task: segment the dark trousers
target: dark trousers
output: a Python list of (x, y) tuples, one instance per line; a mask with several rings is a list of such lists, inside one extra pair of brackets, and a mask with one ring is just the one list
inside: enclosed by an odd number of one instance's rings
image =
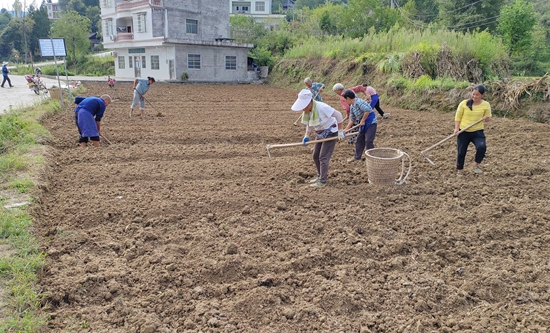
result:
[[(329, 167), (329, 163), (337, 142), (337, 140), (332, 140), (330, 141), (321, 142), (315, 144), (313, 152), (313, 159), (315, 163), (319, 180), (322, 184), (327, 182)], [(339, 134), (337, 133), (331, 133), (327, 138), (335, 137)]]
[(486, 153), (486, 138), (483, 130), (479, 130), (474, 132), (463, 132), (457, 136), (457, 170), (462, 170), (464, 167), (465, 159), (469, 143), (473, 143), (476, 149), (475, 162), (479, 164), (483, 161)]
[(1, 86), (4, 87), (5, 82), (7, 81), (10, 87), (12, 86), (10, 78), (6, 75), (5, 76), (4, 74), (3, 79)]
[(357, 139), (355, 147), (355, 152), (354, 157), (356, 160), (360, 160), (364, 151), (370, 149), (375, 148), (374, 141), (377, 129), (377, 123), (374, 123), (369, 126), (365, 132), (361, 132), (357, 135)]
[(378, 94), (376, 94), (371, 96), (371, 103), (370, 101), (371, 108), (376, 109), (378, 113), (382, 116), (384, 115), (384, 111), (381, 109), (379, 101), (379, 97)]

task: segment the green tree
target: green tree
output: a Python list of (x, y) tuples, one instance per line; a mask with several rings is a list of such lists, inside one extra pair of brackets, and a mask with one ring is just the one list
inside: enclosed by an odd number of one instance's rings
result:
[(11, 49), (17, 51), (17, 53), (24, 54), (25, 50), (25, 39), (23, 33), (25, 30), (24, 26), (25, 22), (23, 18), (14, 18), (10, 20), (8, 25), (2, 32), (0, 36), (0, 40), (4, 43), (9, 45)]
[(378, 0), (350, 0), (347, 9), (344, 14), (345, 29), (344, 33), (346, 37), (350, 37), (354, 38), (361, 37), (368, 32), (369, 28), (375, 25), (376, 17), (374, 11), (376, 7), (380, 4)]
[(90, 44), (88, 37), (90, 29), (90, 20), (86, 17), (80, 15), (74, 11), (69, 11), (62, 14), (60, 19), (55, 20), (51, 28), (51, 37), (56, 38), (64, 38), (67, 50), (67, 54), (70, 61), (75, 61), (78, 56), (84, 55), (89, 52)]
[(495, 31), (497, 24), (497, 20), (501, 9), (506, 0), (437, 0), (439, 11), (439, 23), (443, 25), (447, 28), (453, 30), (466, 32), (467, 31), (472, 31), (478, 28), (482, 30), (487, 29), (491, 32)]
[(29, 48), (33, 55), (38, 55), (40, 50), (38, 40), (41, 38), (48, 38), (50, 30), (51, 25), (51, 21), (48, 17), (47, 9), (43, 4), (40, 8), (36, 9), (32, 5), (29, 9), (29, 16), (33, 19), (34, 23), (30, 37), (30, 41)]
[(91, 7), (87, 7), (85, 16), (90, 20), (91, 24), (91, 32), (100, 32), (101, 22), (100, 12), (101, 12), (99, 7), (97, 6), (93, 6)]
[(305, 7), (308, 7), (309, 9), (313, 9), (325, 3), (325, 1), (323, 0), (296, 0), (294, 3), (294, 8), (297, 9), (301, 9)]
[(326, 9), (321, 15), (319, 23), (319, 26), (323, 32), (330, 35), (335, 34), (336, 30), (336, 26), (332, 23), (329, 12)]
[(411, 0), (404, 3), (400, 3), (402, 7), (408, 6), (412, 7), (416, 10), (409, 12), (408, 9), (405, 13), (412, 15), (411, 19), (425, 23), (431, 23), (436, 21), (438, 17), (438, 12), (439, 12), (437, 0)]
[(235, 15), (230, 17), (231, 38), (235, 39), (238, 43), (245, 43), (258, 44), (260, 40), (267, 32), (264, 25), (255, 21), (252, 17), (245, 15)]
[(4, 29), (9, 23), (12, 18), (12, 17), (8, 11), (4, 8), (3, 7), (0, 11), (0, 31), (4, 30)]
[(498, 26), (497, 30), (501, 34), (504, 45), (508, 48), (508, 52), (515, 55), (523, 53), (530, 48), (532, 40), (532, 36), (536, 22), (535, 13), (532, 3), (531, 5), (522, 0), (516, 0), (512, 6), (503, 6), (498, 22)]
[(22, 18), (18, 17), (11, 19), (9, 24), (2, 32), (0, 36), (0, 40), (5, 44), (9, 45), (9, 48), (17, 52), (17, 54), (22, 54), (26, 64), (28, 55), (29, 45), (29, 37), (31, 34), (34, 23), (32, 18), (27, 16)]
[(65, 11), (76, 11), (79, 15), (84, 16), (86, 15), (86, 7), (83, 1), (81, 0), (70, 0), (67, 4), (65, 8)]

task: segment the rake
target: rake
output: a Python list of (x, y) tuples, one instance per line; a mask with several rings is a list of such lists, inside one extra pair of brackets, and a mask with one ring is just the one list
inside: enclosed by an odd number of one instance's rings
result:
[[(444, 139), (440, 141), (426, 149), (422, 151), (421, 150), (421, 154), (430, 164), (435, 165), (435, 163), (429, 159), (426, 153), (432, 149), (438, 146), (452, 138), (456, 136), (455, 135), (454, 133)], [(457, 133), (457, 135), (476, 125), (485, 119), (481, 117), (481, 119), (475, 122), (461, 130)]]
[[(329, 141), (337, 140), (339, 138), (337, 137), (331, 137), (331, 138), (309, 141), (305, 143), (297, 143), (283, 144), (269, 145), (269, 144), (266, 146), (269, 159), (271, 159), (270, 150), (270, 149), (277, 148), (283, 148), (290, 147), (303, 146), (311, 144), (319, 143)], [(346, 134), (346, 137), (356, 136), (359, 132), (355, 132), (353, 133)], [(349, 131), (358, 127), (360, 125), (357, 125), (349, 129)]]

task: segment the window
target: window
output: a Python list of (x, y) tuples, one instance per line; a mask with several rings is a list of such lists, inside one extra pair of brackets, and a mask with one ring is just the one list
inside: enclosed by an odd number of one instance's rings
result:
[(159, 56), (157, 55), (152, 55), (151, 58), (151, 69), (155, 70), (159, 70), (160, 66), (159, 65)]
[(255, 4), (255, 10), (258, 12), (264, 12), (265, 10), (265, 2), (261, 1), (257, 1)]
[(110, 0), (102, 0), (103, 8), (108, 8), (112, 7), (112, 1)]
[(146, 68), (146, 56), (142, 56), (142, 59), (141, 64), (142, 68)]
[(226, 56), (225, 59), (225, 69), (228, 70), (236, 70), (236, 56)]
[(129, 68), (133, 68), (133, 57), (131, 56), (129, 56)]
[(118, 59), (118, 68), (121, 69), (125, 69), (125, 60), (124, 56), (119, 56)]
[(105, 34), (103, 35), (112, 36), (113, 34), (113, 23), (112, 19), (109, 19), (105, 20)]
[(199, 69), (201, 68), (200, 63), (200, 54), (188, 54), (188, 68), (191, 69)]
[(198, 22), (197, 20), (190, 19), (186, 19), (186, 33), (189, 34), (197, 34), (197, 30)]
[(141, 33), (146, 32), (146, 13), (138, 13), (136, 16), (136, 22), (137, 26), (136, 28), (136, 32)]

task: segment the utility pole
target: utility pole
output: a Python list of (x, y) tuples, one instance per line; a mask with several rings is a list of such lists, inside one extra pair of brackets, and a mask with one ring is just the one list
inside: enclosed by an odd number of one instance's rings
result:
[(23, 15), (23, 31), (25, 50), (25, 64), (29, 63), (28, 62), (28, 57), (29, 49), (28, 51), (27, 32), (27, 20), (25, 11), (26, 5), (26, 0), (24, 0), (23, 3), (23, 11), (22, 9)]

